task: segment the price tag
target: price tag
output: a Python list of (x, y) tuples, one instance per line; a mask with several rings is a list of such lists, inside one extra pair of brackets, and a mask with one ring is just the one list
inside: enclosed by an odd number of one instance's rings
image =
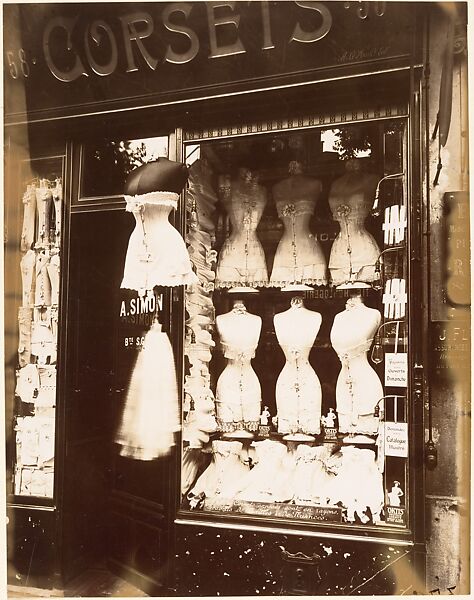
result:
[(396, 423), (394, 422), (385, 422), (384, 431), (384, 446), (385, 456), (393, 456), (407, 458), (408, 456), (408, 424), (403, 422)]
[(402, 353), (385, 353), (385, 386), (400, 387), (407, 387), (408, 377), (408, 357), (407, 353), (400, 352)]

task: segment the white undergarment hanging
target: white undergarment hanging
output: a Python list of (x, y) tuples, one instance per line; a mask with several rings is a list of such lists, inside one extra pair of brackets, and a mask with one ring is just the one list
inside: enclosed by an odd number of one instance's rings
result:
[(168, 454), (175, 443), (174, 434), (181, 428), (178, 410), (178, 395), (173, 351), (167, 334), (161, 331), (161, 325), (155, 322), (145, 337), (143, 348), (139, 354), (132, 373), (120, 426), (115, 441), (122, 446), (121, 455), (141, 460), (151, 460)]
[(123, 279), (120, 287), (139, 291), (141, 294), (158, 286), (176, 286), (197, 283), (198, 279), (192, 268), (185, 242), (178, 231), (171, 224), (168, 219), (171, 210), (177, 208), (178, 194), (169, 192), (154, 192), (136, 196), (126, 196), (126, 210), (134, 214), (136, 222), (135, 228), (130, 237), (126, 256)]

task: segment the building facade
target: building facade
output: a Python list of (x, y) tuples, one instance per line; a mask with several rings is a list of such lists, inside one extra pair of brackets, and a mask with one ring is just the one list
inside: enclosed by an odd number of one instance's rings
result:
[[(469, 592), (470, 352), (470, 291), (467, 75), (467, 3), (339, 2), (163, 2), (149, 3), (4, 5), (5, 101), (5, 363), (9, 577), (17, 584), (53, 588), (99, 561), (153, 595), (329, 595)], [(175, 188), (130, 188), (136, 168), (169, 165), (168, 160), (187, 164), (187, 183)]]

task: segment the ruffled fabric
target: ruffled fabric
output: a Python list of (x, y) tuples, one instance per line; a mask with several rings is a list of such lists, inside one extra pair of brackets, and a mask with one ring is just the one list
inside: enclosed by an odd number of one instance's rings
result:
[[(157, 286), (173, 287), (183, 285), (191, 285), (198, 282), (198, 278), (193, 270), (185, 243), (178, 231), (169, 223), (168, 216), (174, 202), (172, 199), (158, 199), (152, 202), (148, 200), (143, 203), (139, 196), (131, 198), (127, 209), (135, 215), (136, 225), (130, 237), (127, 252), (121, 288), (137, 290), (141, 295)], [(142, 196), (149, 197), (150, 193)], [(158, 194), (154, 192), (151, 196)]]
[(166, 333), (162, 333), (160, 324), (155, 323), (146, 335), (143, 348), (139, 354), (132, 374), (122, 417), (115, 441), (121, 446), (121, 455), (132, 458), (147, 461), (168, 455), (175, 444), (174, 433), (180, 430), (179, 404), (174, 359), (171, 344)]

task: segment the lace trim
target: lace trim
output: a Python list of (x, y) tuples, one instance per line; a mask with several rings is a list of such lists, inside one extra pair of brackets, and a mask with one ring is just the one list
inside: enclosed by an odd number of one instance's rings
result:
[(124, 196), (126, 203), (126, 212), (135, 212), (141, 210), (145, 204), (154, 204), (164, 206), (170, 206), (174, 209), (176, 209), (178, 204), (179, 194), (172, 192), (157, 191), (155, 192), (151, 192), (144, 194), (140, 194), (132, 196), (126, 195)]
[(217, 419), (218, 430), (225, 433), (231, 433), (235, 431), (243, 429), (247, 431), (254, 432), (258, 431), (259, 421), (233, 421), (229, 422), (218, 418)]
[(247, 360), (251, 359), (255, 357), (255, 347), (241, 348), (232, 347), (230, 344), (226, 344), (225, 342), (221, 342), (223, 353), (225, 358), (233, 360)]
[(324, 276), (324, 278), (303, 278), (295, 280), (289, 281), (291, 280), (280, 281), (282, 280), (270, 280), (267, 285), (267, 287), (285, 287), (289, 285), (299, 284), (303, 284), (317, 286), (323, 286), (327, 284), (327, 280)]
[(258, 287), (268, 287), (268, 281), (224, 281), (220, 280), (215, 282), (215, 289), (222, 288), (247, 287), (257, 288)]

